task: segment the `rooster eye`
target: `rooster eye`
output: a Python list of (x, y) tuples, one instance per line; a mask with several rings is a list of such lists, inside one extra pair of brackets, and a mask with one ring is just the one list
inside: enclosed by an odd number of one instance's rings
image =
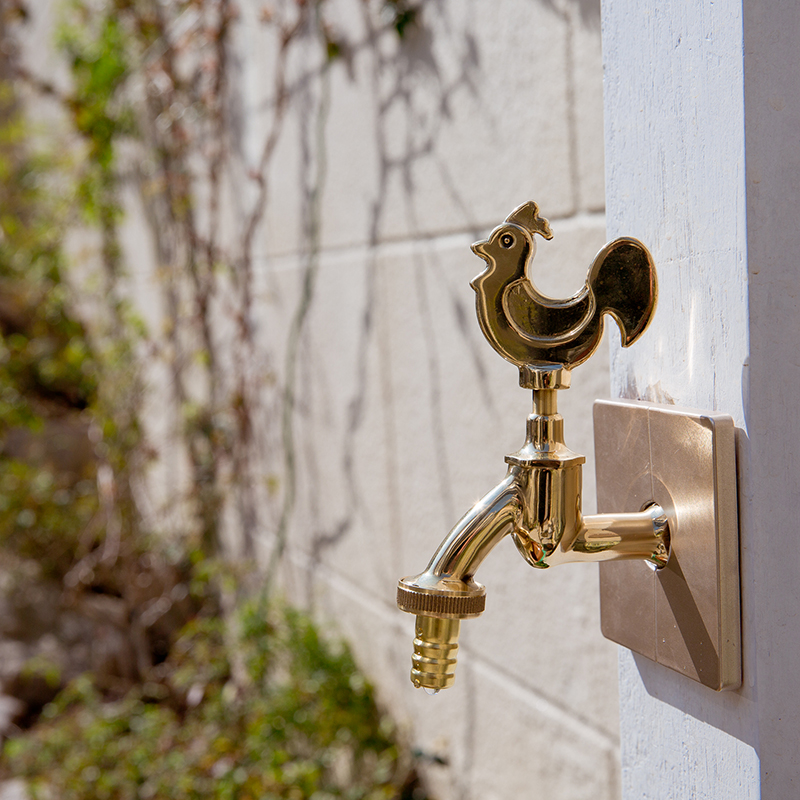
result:
[(506, 249), (511, 248), (514, 244), (514, 238), (511, 234), (507, 233), (500, 236), (500, 241), (501, 247)]

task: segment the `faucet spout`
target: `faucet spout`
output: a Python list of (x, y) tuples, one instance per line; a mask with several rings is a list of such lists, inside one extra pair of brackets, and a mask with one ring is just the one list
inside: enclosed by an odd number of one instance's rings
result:
[(657, 568), (665, 565), (669, 557), (669, 526), (666, 511), (654, 503), (638, 513), (582, 515), (582, 468), (585, 458), (566, 448), (563, 436), (563, 419), (556, 408), (556, 390), (569, 386), (568, 376), (552, 365), (528, 370), (526, 382), (533, 384), (534, 413), (528, 417), (526, 442), (521, 449), (505, 457), (509, 467), (505, 478), (467, 512), (445, 538), (422, 573), (400, 579), (397, 589), (397, 607), (417, 616), (411, 676), (414, 685), (434, 692), (453, 685), (460, 620), (479, 616), (485, 608), (485, 588), (473, 578), (483, 559), (509, 533), (523, 556), (533, 567), (546, 568), (569, 562), (629, 559), (644, 559)]
[(480, 564), (497, 543), (510, 531), (520, 514), (523, 499), (518, 480), (520, 469), (512, 466), (508, 471), (505, 479), (478, 501), (456, 524), (441, 544), (432, 558), (426, 571), (438, 577), (448, 577), (460, 579), (470, 579)]
[(521, 514), (523, 498), (519, 480), (520, 467), (511, 466), (504, 480), (490, 491), (463, 516), (440, 545), (424, 572), (399, 580), (397, 591), (397, 604), (400, 609), (417, 615), (411, 678), (415, 686), (435, 691), (453, 685), (460, 620), (479, 616), (485, 608), (485, 588), (474, 580), (473, 576), (479, 565), (499, 541), (513, 530)]

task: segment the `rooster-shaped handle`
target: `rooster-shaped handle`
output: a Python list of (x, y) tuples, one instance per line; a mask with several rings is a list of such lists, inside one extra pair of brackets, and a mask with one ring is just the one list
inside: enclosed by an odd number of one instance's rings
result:
[(605, 244), (590, 266), (586, 283), (580, 291), (566, 300), (554, 300), (539, 294), (526, 272), (536, 252), (535, 233), (551, 240), (552, 235), (548, 221), (538, 216), (538, 205), (531, 201), (518, 207), (486, 239), (472, 245), (473, 251), (487, 262), (487, 268), (470, 283), (476, 291), (477, 314), (483, 334), (498, 353), (519, 367), (521, 385), (528, 386), (531, 368), (559, 365), (569, 370), (587, 360), (597, 348), (602, 335), (601, 318), (607, 313), (612, 315), (620, 327), (623, 346), (627, 347), (637, 340), (645, 330), (654, 312), (657, 296), (657, 281), (654, 263), (648, 249), (636, 239), (624, 237)]

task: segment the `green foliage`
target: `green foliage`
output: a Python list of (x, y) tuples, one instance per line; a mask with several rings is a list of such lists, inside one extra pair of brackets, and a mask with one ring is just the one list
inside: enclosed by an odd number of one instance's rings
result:
[[(20, 459), (0, 458), (0, 547), (22, 558), (35, 560), (45, 577), (62, 577), (74, 563), (81, 540), (92, 534), (91, 523), (99, 508), (95, 483), (89, 477), (75, 481), (72, 475), (39, 468)], [(91, 473), (93, 467), (87, 467), (86, 472)]]
[(0, 337), (0, 547), (21, 557), (36, 559), (45, 575), (62, 575), (69, 567), (98, 510), (94, 463), (87, 434), (88, 420), (83, 419), (84, 410), (96, 402), (99, 368), (85, 331), (68, 304), (69, 293), (62, 276), (66, 264), (61, 244), (67, 219), (57, 176), (63, 164), (30, 146), (30, 133), (9, 84), (0, 88)]
[[(117, 139), (132, 130), (131, 115), (120, 99), (120, 89), (129, 72), (124, 32), (115, 14), (91, 14), (88, 6), (75, 1), (71, 6), (71, 24), (63, 24), (59, 41), (72, 66), (73, 92), (63, 100), (84, 149), (77, 163), (58, 154), (52, 141), (26, 121), (24, 104), (10, 82), (0, 86), (0, 547), (15, 557), (37, 561), (45, 577), (63, 578), (79, 560), (101, 544), (112, 515), (126, 537), (138, 527), (129, 487), (131, 473), (142, 460), (139, 444), (137, 376), (132, 345), (143, 334), (128, 305), (116, 295), (114, 281), (120, 270), (115, 228), (120, 216), (114, 158)], [(63, 240), (79, 214), (101, 229), (102, 259), (107, 279), (106, 304), (90, 337), (77, 312), (73, 288), (64, 277), (69, 266)], [(109, 467), (105, 507), (98, 494), (98, 465)], [(140, 551), (140, 542), (132, 541), (129, 550)]]
[(31, 424), (37, 416), (36, 404), (53, 403), (81, 409), (90, 403), (96, 389), (92, 357), (82, 327), (67, 308), (67, 292), (62, 280), (64, 261), (61, 243), (65, 227), (64, 206), (60, 203), (55, 178), (58, 165), (54, 158), (30, 150), (25, 141), (30, 133), (16, 107), (9, 85), (0, 86), (0, 254), (0, 426)]
[(420, 9), (419, 4), (412, 3), (407, 0), (386, 0), (383, 7), (384, 12), (400, 39), (404, 38), (409, 31), (419, 24), (419, 18)]
[(158, 682), (145, 683), (110, 703), (102, 698), (89, 678), (77, 679), (45, 708), (41, 722), (29, 733), (5, 742), (5, 773), (29, 779), (33, 797), (57, 797), (63, 800), (98, 798), (117, 800), (157, 797), (319, 800), (330, 798), (377, 800), (381, 798), (425, 798), (401, 760), (390, 722), (378, 712), (370, 686), (357, 671), (347, 648), (326, 643), (309, 620), (294, 611), (251, 604), (241, 614), (243, 655), (249, 684), (237, 691), (233, 685), (220, 618), (198, 618), (185, 627), (160, 671)]
[(121, 100), (121, 90), (130, 72), (128, 51), (131, 39), (122, 28), (119, 17), (110, 7), (103, 13), (77, 0), (69, 5), (69, 16), (60, 28), (59, 47), (69, 60), (73, 83), (72, 92), (67, 102), (75, 129), (86, 144), (88, 150), (77, 189), (83, 210), (89, 219), (106, 225), (121, 214), (115, 195), (115, 157), (118, 137), (133, 133), (132, 113)]
[[(285, 798), (296, 800), (424, 798), (410, 764), (346, 648), (330, 646), (302, 614), (257, 603), (226, 617), (220, 598), (237, 594), (230, 574), (208, 557), (214, 547), (200, 547), (191, 522), (169, 542), (173, 559), (145, 552), (157, 539), (143, 531), (131, 488), (148, 456), (137, 424), (141, 399), (134, 345), (146, 336), (125, 301), (123, 260), (119, 242), (119, 144), (134, 135), (153, 176), (147, 185), (159, 223), (180, 246), (162, 247), (164, 282), (177, 296), (188, 290), (199, 318), (190, 321), (188, 341), (214, 323), (207, 309), (222, 252), (193, 227), (194, 190), (189, 162), (207, 157), (201, 148), (188, 152), (193, 134), (201, 143), (223, 114), (224, 59), (183, 57), (182, 47), (222, 54), (233, 4), (221, 3), (218, 24), (202, 26), (180, 45), (160, 51), (169, 21), (198, 3), (139, 0), (71, 0), (58, 39), (71, 67), (72, 89), (62, 100), (81, 148), (76, 164), (37, 151), (11, 86), (0, 88), (0, 551), (37, 564), (39, 576), (59, 579), (71, 598), (105, 593), (119, 613), (113, 623), (137, 657), (124, 682), (114, 675), (85, 675), (59, 692), (32, 727), (6, 741), (0, 777), (24, 777), (36, 797), (119, 799), (156, 797)], [(225, 416), (206, 396), (178, 391), (186, 423), (181, 433), (192, 464), (193, 490), (203, 533), (217, 533), (220, 460), (233, 450), (218, 420)], [(67, 282), (64, 237), (77, 212), (99, 236), (105, 306), (89, 333), (81, 323)], [(177, 384), (191, 385), (187, 363), (217, 386), (210, 335), (199, 358), (173, 357)], [(55, 664), (33, 659), (24, 678), (42, 680), (54, 693), (64, 677)], [(394, 1), (392, 23), (401, 36), (417, 12)], [(186, 107), (197, 114), (195, 128), (168, 118), (173, 109)], [(323, 42), (330, 60), (341, 55), (342, 42), (323, 29)], [(240, 439), (249, 441), (245, 401), (230, 404), (242, 422)], [(181, 80), (175, 64), (197, 64), (196, 72)], [(146, 85), (134, 115), (128, 97)], [(191, 595), (182, 605), (175, 590), (189, 585)], [(175, 353), (183, 339), (173, 331), (167, 338)], [(206, 63), (216, 63), (218, 72), (205, 75)]]

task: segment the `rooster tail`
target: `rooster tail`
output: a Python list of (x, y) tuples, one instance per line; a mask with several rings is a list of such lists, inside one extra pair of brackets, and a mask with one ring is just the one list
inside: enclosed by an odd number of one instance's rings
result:
[(597, 255), (590, 269), (588, 281), (596, 299), (598, 314), (609, 313), (617, 320), (621, 330), (622, 345), (627, 348), (640, 337), (647, 327), (657, 300), (657, 280), (653, 259), (646, 247), (636, 239), (623, 237), (606, 244)]

